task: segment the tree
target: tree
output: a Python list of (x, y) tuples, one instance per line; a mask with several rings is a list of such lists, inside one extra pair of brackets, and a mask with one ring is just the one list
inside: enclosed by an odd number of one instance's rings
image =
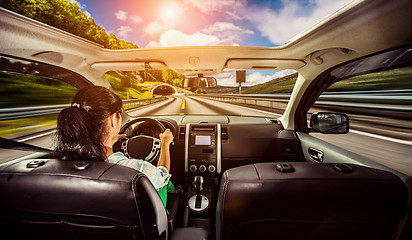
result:
[(108, 35), (104, 29), (100, 26), (96, 25), (93, 19), (86, 16), (86, 14), (82, 11), (76, 2), (71, 3), (65, 0), (14, 0), (10, 1), (0, 1), (0, 6), (20, 14), (73, 34), (97, 43), (107, 48), (114, 49), (122, 49), (139, 48), (135, 45), (133, 43), (120, 40), (113, 34)]

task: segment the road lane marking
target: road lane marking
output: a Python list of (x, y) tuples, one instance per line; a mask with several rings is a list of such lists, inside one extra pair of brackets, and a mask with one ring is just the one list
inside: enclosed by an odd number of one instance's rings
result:
[(31, 140), (37, 138), (52, 134), (53, 133), (57, 131), (55, 130), (48, 132), (42, 134), (36, 135), (21, 139), (17, 140), (17, 142), (23, 142)]
[[(181, 100), (182, 98), (182, 102), (181, 109), (184, 110), (185, 108), (185, 100), (182, 96)], [(178, 114), (180, 115), (184, 115), (184, 113), (182, 112), (180, 113)]]
[(379, 135), (365, 132), (360, 131), (356, 130), (349, 130), (349, 132), (362, 135), (371, 137), (379, 139), (393, 142), (407, 145), (411, 145), (412, 147), (412, 141), (403, 140), (389, 137)]
[(182, 98), (182, 104), (181, 109), (185, 109), (185, 100), (186, 99)]

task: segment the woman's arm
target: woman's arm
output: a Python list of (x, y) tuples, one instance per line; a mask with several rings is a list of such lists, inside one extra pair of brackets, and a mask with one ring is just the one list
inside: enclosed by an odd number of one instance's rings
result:
[(161, 147), (160, 154), (157, 166), (162, 166), (166, 168), (169, 173), (170, 169), (170, 144), (173, 140), (174, 139), (173, 135), (169, 129), (166, 129), (164, 133), (162, 133), (159, 135), (161, 143)]

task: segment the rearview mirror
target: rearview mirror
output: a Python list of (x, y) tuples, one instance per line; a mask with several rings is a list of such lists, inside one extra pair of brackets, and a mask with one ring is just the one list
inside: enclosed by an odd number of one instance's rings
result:
[(346, 114), (334, 113), (321, 112), (319, 113), (315, 113), (311, 116), (310, 123), (311, 131), (314, 132), (318, 132), (326, 134), (344, 134), (349, 132), (349, 118)]
[(183, 80), (182, 87), (187, 88), (185, 87), (194, 88), (213, 88), (217, 86), (217, 82), (216, 78), (212, 77), (194, 77), (190, 78), (186, 78)]

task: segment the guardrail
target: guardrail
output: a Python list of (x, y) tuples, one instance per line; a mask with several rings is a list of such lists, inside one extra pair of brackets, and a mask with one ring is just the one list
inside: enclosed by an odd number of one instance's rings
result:
[[(390, 90), (388, 91), (368, 91), (346, 92), (325, 93), (321, 95), (314, 105), (314, 107), (346, 112), (351, 113), (356, 113), (383, 116), (387, 116), (404, 119), (412, 119), (412, 90)], [(284, 110), (290, 98), (290, 94), (209, 94), (205, 95), (194, 95), (219, 101), (249, 105), (263, 107), (267, 108)]]
[[(70, 104), (60, 104), (62, 105), (38, 106), (32, 107), (10, 108), (6, 108), (0, 109), (0, 120), (9, 120), (23, 118), (39, 116), (53, 114), (58, 113), (65, 108), (70, 106)], [(127, 100), (123, 100), (123, 105), (125, 110), (139, 107), (168, 99), (165, 97), (156, 97), (154, 98), (137, 99)]]

